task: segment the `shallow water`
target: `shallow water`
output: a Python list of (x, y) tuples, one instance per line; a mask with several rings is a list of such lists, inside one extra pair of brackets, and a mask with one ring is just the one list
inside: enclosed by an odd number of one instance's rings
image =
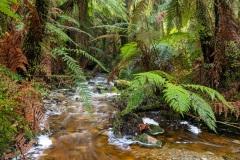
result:
[[(98, 94), (95, 85), (101, 84), (105, 84), (105, 77), (98, 77), (90, 83), (89, 87), (92, 91), (93, 116), (91, 117), (79, 100), (79, 96), (75, 92), (66, 90), (60, 90), (53, 92), (49, 99), (44, 101), (49, 110), (48, 114), (48, 118), (50, 125), (51, 134), (39, 137), (39, 146), (33, 147), (26, 155), (27, 159), (52, 160), (126, 160), (145, 159), (151, 152), (158, 152), (162, 149), (156, 149), (142, 148), (131, 141), (128, 137), (120, 138), (115, 138), (109, 126), (109, 120), (116, 112), (115, 108), (108, 103), (109, 100), (117, 94), (110, 94), (112, 93), (102, 94)], [(200, 131), (195, 133), (190, 131), (184, 131), (180, 130), (169, 130), (161, 135), (155, 136), (166, 144), (162, 147), (185, 149), (199, 152), (199, 154), (211, 154), (228, 157), (236, 158), (240, 158), (240, 138), (234, 139), (219, 136), (204, 131)], [(61, 99), (56, 101), (56, 97)]]

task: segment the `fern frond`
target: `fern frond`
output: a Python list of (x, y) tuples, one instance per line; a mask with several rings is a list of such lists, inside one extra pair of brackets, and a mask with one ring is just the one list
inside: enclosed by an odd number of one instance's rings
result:
[(140, 51), (137, 49), (138, 43), (136, 42), (131, 42), (126, 44), (121, 48), (121, 51), (123, 59), (127, 59), (128, 58), (134, 54), (135, 54)]
[(144, 91), (143, 87), (139, 87), (135, 88), (136, 87), (131, 87), (130, 90), (132, 90), (129, 95), (128, 102), (127, 101), (127, 106), (121, 113), (121, 115), (125, 115), (131, 112), (138, 107), (138, 104), (139, 106), (142, 102), (144, 97)]
[(165, 83), (165, 79), (158, 75), (150, 72), (145, 72), (143, 73), (135, 74), (135, 77), (133, 81), (131, 81), (131, 85), (128, 90), (129, 90), (129, 97), (128, 101), (127, 106), (122, 112), (121, 114), (124, 115), (131, 112), (132, 111), (138, 107), (142, 102), (144, 98), (144, 96), (148, 96), (152, 94), (154, 90), (153, 88), (157, 87), (162, 88)]
[(79, 21), (73, 18), (72, 17), (65, 14), (63, 14), (59, 16), (61, 19), (69, 22), (73, 23), (79, 27), (80, 25)]
[(226, 100), (220, 93), (213, 89), (208, 87), (199, 85), (185, 84), (186, 85), (181, 85), (186, 88), (190, 88), (195, 90), (199, 90), (203, 93), (205, 93), (209, 95), (212, 101), (216, 100), (217, 99), (221, 101), (221, 102), (227, 106), (228, 106), (229, 109), (233, 109), (234, 107), (227, 102)]
[(216, 132), (216, 125), (215, 123), (216, 121), (214, 113), (209, 103), (205, 101), (202, 97), (195, 93), (191, 92), (190, 91), (191, 105), (191, 106), (196, 113), (196, 115), (197, 113), (200, 117), (210, 129)]
[(62, 56), (63, 62), (64, 60), (69, 68), (73, 73), (72, 80), (73, 78), (73, 83), (77, 88), (77, 90), (82, 99), (85, 106), (88, 112), (91, 113), (91, 94), (87, 86), (86, 81), (84, 74), (77, 61), (75, 60), (64, 51), (64, 49), (55, 49), (54, 51), (58, 56)]
[(10, 5), (12, 4), (10, 3), (14, 3), (17, 4), (17, 0), (1, 0), (0, 3), (0, 12), (2, 12), (6, 15), (11, 17), (19, 21), (21, 21), (20, 17), (18, 16), (20, 15), (15, 14), (11, 9)]
[(147, 9), (149, 4), (149, 0), (141, 0), (141, 1), (135, 4), (131, 17), (131, 23), (135, 24), (140, 20), (141, 20), (144, 15), (144, 13)]
[(155, 70), (153, 71), (149, 71), (152, 73), (157, 74), (165, 79), (169, 81), (174, 81), (174, 77), (171, 75), (163, 71), (159, 70)]
[(77, 46), (77, 44), (63, 31), (59, 28), (50, 23), (46, 23), (46, 28), (49, 30), (47, 31), (54, 35), (58, 37), (60, 37), (58, 38), (64, 41), (69, 41), (73, 43)]
[(101, 15), (108, 16), (110, 13), (112, 17), (114, 17), (122, 19), (126, 21), (127, 21), (127, 11), (125, 3), (122, 1), (116, 0), (118, 1), (114, 0), (107, 0), (109, 1), (103, 0), (92, 0), (92, 2), (95, 12), (96, 10), (98, 11), (97, 13), (101, 12), (99, 13), (103, 14)]
[(166, 86), (166, 89), (163, 90), (164, 96), (165, 99), (168, 104), (169, 102), (170, 107), (171, 107), (176, 111), (182, 114), (188, 111), (189, 111), (190, 105), (190, 96), (189, 92), (180, 86), (177, 86), (173, 84), (169, 83), (168, 83), (164, 86)]
[(6, 32), (6, 33), (4, 38), (0, 40), (0, 64), (5, 66), (12, 70), (12, 71), (17, 72), (17, 69), (21, 69), (25, 72), (27, 72), (26, 66), (29, 65), (27, 58), (23, 51), (21, 47), (22, 35), (21, 31), (13, 34), (12, 35)]
[(140, 86), (148, 84), (153, 85), (155, 85), (159, 87), (160, 88), (162, 88), (165, 83), (165, 79), (162, 77), (160, 75), (149, 72), (142, 72), (144, 73), (135, 74), (135, 76), (136, 76), (132, 82), (134, 84), (136, 84)]
[(180, 0), (172, 0), (169, 5), (168, 9), (167, 10), (167, 16), (166, 14), (165, 18), (167, 21), (167, 32), (169, 33), (174, 27), (175, 25), (177, 29), (180, 30), (182, 26), (182, 14), (181, 5), (179, 1)]
[(91, 60), (95, 62), (103, 69), (107, 72), (108, 72), (110, 71), (106, 68), (105, 67), (101, 62), (89, 54), (83, 50), (77, 49), (69, 49), (65, 48), (64, 50), (68, 52), (74, 52), (78, 54), (80, 54)]
[(71, 30), (81, 33), (83, 33), (91, 38), (93, 38), (93, 36), (86, 32), (82, 30), (75, 27), (72, 27), (63, 25), (57, 24), (57, 27), (63, 29)]

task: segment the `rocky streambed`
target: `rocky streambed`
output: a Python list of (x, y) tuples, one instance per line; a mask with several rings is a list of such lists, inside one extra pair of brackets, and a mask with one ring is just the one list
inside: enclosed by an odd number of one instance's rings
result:
[[(26, 158), (32, 160), (38, 159), (43, 160), (47, 159), (62, 160), (133, 160), (137, 159), (144, 160), (209, 160), (237, 159), (240, 158), (240, 137), (236, 138), (229, 138), (204, 131), (187, 122), (176, 122), (186, 127), (184, 129), (180, 127), (170, 129), (163, 126), (172, 125), (166, 121), (157, 121), (156, 117), (157, 113), (149, 113), (141, 118), (141, 124), (148, 124), (152, 125), (151, 121), (158, 124), (157, 126), (163, 127), (164, 132), (158, 129), (159, 133), (154, 135), (148, 136), (143, 134), (153, 131), (153, 127), (147, 128), (140, 133), (137, 126), (136, 129), (137, 136), (144, 136), (141, 138), (135, 139), (131, 136), (118, 137), (113, 134), (112, 128), (112, 119), (118, 111), (112, 102), (112, 99), (117, 96), (117, 93), (110, 93), (110, 87), (106, 83), (106, 75), (101, 74), (88, 82), (92, 95), (92, 117), (88, 113), (75, 89), (65, 89), (53, 91), (49, 96), (44, 99), (45, 106), (48, 111), (47, 116), (50, 128), (50, 133), (43, 135), (39, 135), (38, 145), (34, 146), (26, 155)], [(142, 145), (145, 140), (155, 143), (157, 146)]]

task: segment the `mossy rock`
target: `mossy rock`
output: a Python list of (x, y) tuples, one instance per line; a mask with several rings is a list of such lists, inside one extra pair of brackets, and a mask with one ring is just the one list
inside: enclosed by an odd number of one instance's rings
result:
[(137, 137), (137, 141), (138, 140), (140, 145), (144, 147), (154, 147), (161, 148), (162, 146), (162, 142), (159, 140), (158, 140), (155, 138), (149, 135), (144, 133), (144, 134), (141, 135)]
[(122, 90), (128, 88), (130, 86), (130, 82), (125, 80), (116, 80), (115, 79), (114, 84), (117, 88), (117, 89)]
[(105, 89), (100, 89), (99, 92), (101, 94), (107, 93), (109, 92)]
[(115, 86), (111, 88), (111, 92), (113, 93), (117, 93), (118, 91), (117, 86), (116, 88)]
[(152, 135), (156, 135), (164, 133), (164, 130), (159, 126), (158, 125), (150, 124), (150, 130), (151, 128), (150, 134)]

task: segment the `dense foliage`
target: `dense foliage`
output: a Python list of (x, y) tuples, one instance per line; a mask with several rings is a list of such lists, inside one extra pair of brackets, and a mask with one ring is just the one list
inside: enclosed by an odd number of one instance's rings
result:
[[(15, 73), (6, 72), (1, 69), (0, 74), (2, 80), (0, 84), (0, 109), (1, 121), (0, 132), (6, 140), (0, 138), (0, 143), (6, 143), (0, 147), (0, 155), (4, 152), (11, 152), (15, 149), (13, 145), (18, 141), (13, 136), (23, 133), (29, 142), (34, 132), (30, 122), (32, 114), (19, 115), (20, 110), (25, 107), (22, 103), (15, 105), (18, 100), (29, 101), (30, 97), (22, 98), (24, 94), (34, 95), (36, 99), (32, 99), (41, 110), (41, 96), (31, 87), (32, 81), (38, 80), (42, 82), (57, 82), (58, 78), (63, 76), (70, 77), (72, 84), (77, 87), (88, 110), (91, 111), (90, 98), (90, 93), (87, 88), (86, 83), (85, 71), (98, 72), (110, 72), (109, 81), (119, 78), (131, 81), (131, 86), (124, 92), (127, 103), (121, 113), (123, 116), (146, 104), (152, 108), (155, 100), (159, 102), (155, 108), (160, 109), (162, 105), (171, 108), (181, 115), (192, 114), (205, 122), (212, 130), (216, 129), (216, 113), (222, 114), (223, 110), (227, 116), (235, 115), (235, 120), (239, 118), (240, 78), (240, 30), (239, 26), (240, 8), (240, 2), (229, 0), (138, 0), (47, 0), (0, 0), (0, 65), (6, 67)], [(232, 102), (230, 106), (223, 97)], [(26, 81), (18, 79), (20, 74)], [(13, 85), (7, 85), (6, 79)]]

